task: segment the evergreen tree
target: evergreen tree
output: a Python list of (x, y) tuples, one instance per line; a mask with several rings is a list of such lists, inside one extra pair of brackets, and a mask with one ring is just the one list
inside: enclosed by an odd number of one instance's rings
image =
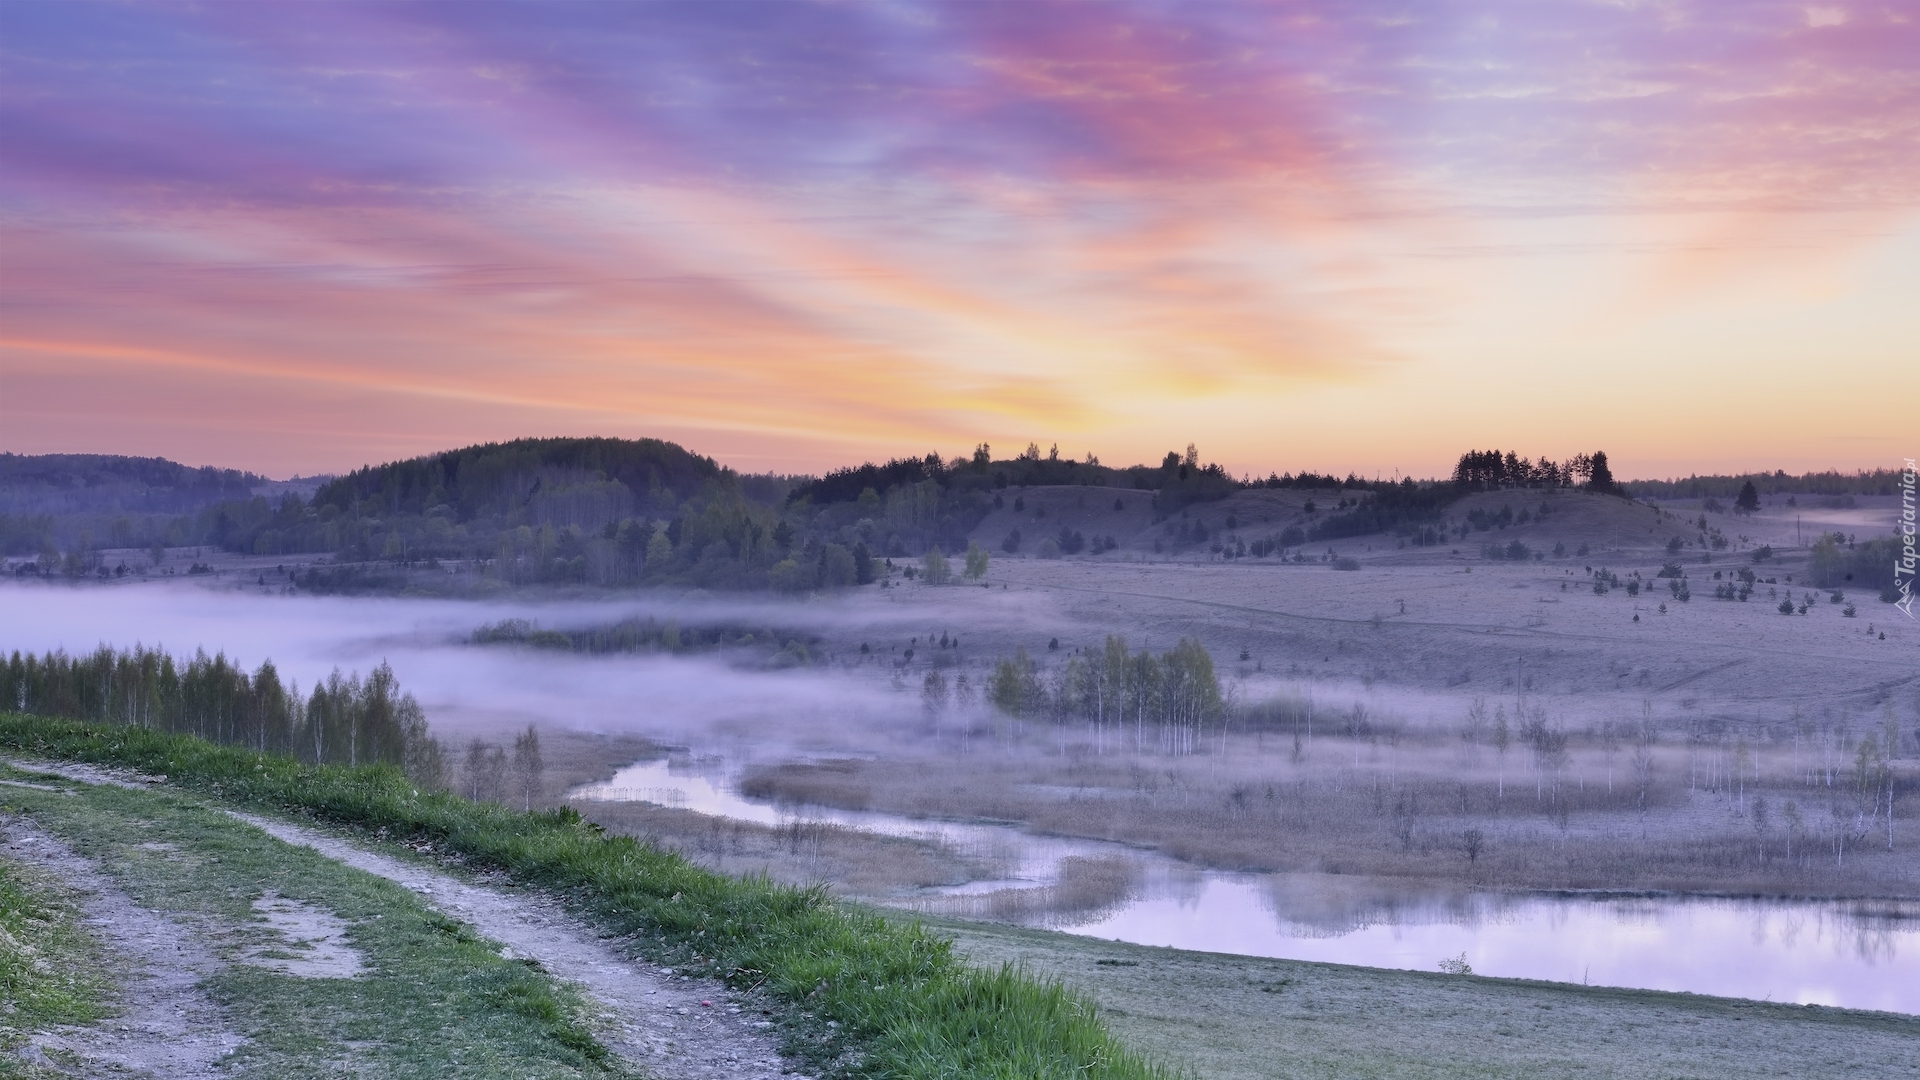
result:
[(1750, 479), (1743, 483), (1734, 504), (1735, 510), (1742, 513), (1753, 513), (1759, 509), (1759, 498), (1757, 489)]
[(1587, 486), (1593, 491), (1605, 493), (1613, 493), (1617, 490), (1615, 482), (1611, 474), (1604, 451), (1595, 451), (1590, 460), (1591, 471)]

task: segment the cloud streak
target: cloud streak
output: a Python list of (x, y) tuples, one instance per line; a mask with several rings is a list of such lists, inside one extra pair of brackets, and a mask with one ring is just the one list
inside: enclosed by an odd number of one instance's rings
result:
[[(728, 460), (826, 466), (848, 456), (1074, 434), (1115, 458), (1184, 442), (1207, 403), (1264, 399), (1280, 412), (1332, 408), (1355, 385), (1382, 395), (1515, 393), (1488, 362), (1532, 312), (1500, 297), (1508, 248), (1566, 289), (1593, 288), (1594, 308), (1566, 312), (1559, 332), (1572, 337), (1601, 311), (1651, 319), (1639, 296), (1676, 296), (1728, 266), (1792, 269), (1771, 240), (1789, 231), (1843, 260), (1910, 224), (1920, 197), (1920, 27), (1890, 8), (1797, 5), (881, 4), (13, 6), (0, 13), (1, 378), (52, 396), (132, 375), (189, 385), (177, 423), (102, 424), (142, 433), (133, 449), (193, 458), (254, 448), (245, 465), (306, 471), (355, 465), (353, 402), (411, 403), (441, 419), (387, 445), (411, 453), (461, 438), (561, 430), (685, 434)], [(0, 400), (18, 450), (81, 448), (38, 399)], [(273, 443), (218, 433), (233, 402), (269, 397), (282, 388), (290, 435)], [(1467, 434), (1439, 421), (1355, 452), (1428, 467)], [(1219, 429), (1221, 457), (1260, 469), (1289, 452), (1265, 423)], [(1805, 221), (1839, 212), (1853, 223), (1829, 234)], [(1896, 337), (1907, 324), (1875, 310), (1876, 333)], [(1622, 237), (1659, 253), (1620, 255)], [(1881, 360), (1849, 358), (1870, 379)]]

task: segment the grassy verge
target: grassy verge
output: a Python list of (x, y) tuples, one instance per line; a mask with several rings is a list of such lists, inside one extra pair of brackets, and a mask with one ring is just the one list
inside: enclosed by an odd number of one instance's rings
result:
[(895, 1077), (1064, 1078), (1150, 1078), (1169, 1074), (1119, 1045), (1086, 1002), (1057, 981), (1030, 976), (1009, 963), (985, 970), (956, 959), (948, 942), (912, 926), (832, 903), (822, 892), (718, 875), (630, 838), (609, 836), (568, 810), (528, 814), (415, 789), (394, 769), (319, 767), (151, 731), (0, 713), (0, 747), (19, 754), (114, 765), (166, 776), (169, 782), (204, 794), (365, 829), (387, 839), (435, 845), (481, 867), (503, 870), (518, 880), (557, 890), (609, 930), (631, 937), (652, 957), (764, 991), (786, 1009), (788, 1050), (855, 1075)]
[[(404, 888), (338, 864), (308, 849), (282, 843), (190, 796), (164, 791), (53, 783), (64, 790), (4, 789), (0, 797), (10, 812), (23, 813), (94, 863), (138, 904), (189, 923), (216, 952), (231, 961), (250, 955), (293, 957), (287, 942), (254, 918), (253, 902), (268, 892), (325, 911), (349, 925), (348, 939), (367, 967), (358, 978), (310, 978), (244, 962), (232, 963), (203, 986), (246, 1042), (228, 1066), (236, 1077), (313, 1078), (358, 1074), (559, 1080), (622, 1075), (592, 1034), (585, 1004), (568, 988), (521, 963), (503, 958), (497, 947), (423, 905)], [(70, 1015), (64, 1022), (83, 1022), (92, 1016)]]
[(1066, 980), (1098, 1002), (1108, 1025), (1131, 1044), (1212, 1080), (1337, 1077), (1395, 1080), (1567, 1077), (1661, 1080), (1754, 1080), (1784, 1077), (1920, 1077), (1920, 1017), (1678, 994), (1368, 968), (1154, 948), (1000, 925), (932, 919), (929, 928), (954, 938), (958, 954), (987, 965), (1016, 957), (1037, 973)]
[(98, 949), (81, 925), (76, 901), (57, 885), (43, 879), (29, 867), (0, 859), (0, 1049), (19, 1047), (28, 1035), (55, 1025), (89, 1023), (105, 1015), (104, 997), (109, 985), (98, 974)]

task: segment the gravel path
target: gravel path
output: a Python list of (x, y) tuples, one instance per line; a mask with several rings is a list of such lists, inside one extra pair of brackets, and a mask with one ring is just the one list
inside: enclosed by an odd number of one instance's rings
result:
[(771, 1024), (733, 1000), (723, 983), (691, 979), (623, 957), (611, 943), (594, 935), (551, 899), (530, 892), (469, 884), (452, 875), (369, 850), (322, 831), (256, 815), (231, 813), (286, 843), (309, 847), (336, 861), (405, 886), (440, 911), (474, 926), (481, 934), (506, 946), (510, 956), (532, 959), (552, 975), (580, 986), (612, 1019), (610, 1047), (658, 1080), (756, 1080), (786, 1075)]
[(140, 905), (101, 875), (89, 861), (22, 818), (0, 818), (0, 848), (9, 859), (36, 867), (79, 891), (86, 927), (102, 942), (120, 972), (119, 1016), (85, 1027), (65, 1027), (34, 1035), (19, 1053), (25, 1060), (64, 1067), (76, 1060), (82, 1076), (153, 1077), (182, 1080), (223, 1075), (215, 1064), (245, 1041), (229, 1028), (219, 1008), (198, 988), (202, 980), (219, 971), (222, 963), (191, 928)]
[[(768, 1080), (792, 1074), (791, 1065), (780, 1056), (773, 1025), (734, 997), (722, 982), (681, 977), (626, 957), (551, 899), (531, 891), (471, 884), (451, 874), (376, 852), (321, 830), (261, 816), (228, 811), (279, 840), (309, 848), (346, 865), (401, 884), (441, 912), (474, 926), (481, 934), (506, 946), (508, 955), (532, 959), (553, 976), (579, 986), (610, 1022), (601, 1035), (613, 1051), (656, 1080)], [(86, 782), (144, 789), (160, 779), (80, 764), (7, 761), (17, 767)]]

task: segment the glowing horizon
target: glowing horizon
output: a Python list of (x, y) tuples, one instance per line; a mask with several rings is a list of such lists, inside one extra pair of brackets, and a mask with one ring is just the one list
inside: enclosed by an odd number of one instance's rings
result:
[(10, 6), (0, 10), (0, 451), (135, 453), (279, 474), (331, 472), (475, 442), (558, 434), (666, 437), (744, 471), (815, 471), (872, 458), (1052, 444), (1114, 464), (1149, 462), (1191, 441), (1231, 470), (1443, 475), (1461, 450), (1494, 446), (1560, 458), (1604, 448), (1619, 476), (1893, 466), (1914, 452), (1908, 379), (1920, 333), (1920, 30), (1914, 17), (1868, 5), (826, 4)]

